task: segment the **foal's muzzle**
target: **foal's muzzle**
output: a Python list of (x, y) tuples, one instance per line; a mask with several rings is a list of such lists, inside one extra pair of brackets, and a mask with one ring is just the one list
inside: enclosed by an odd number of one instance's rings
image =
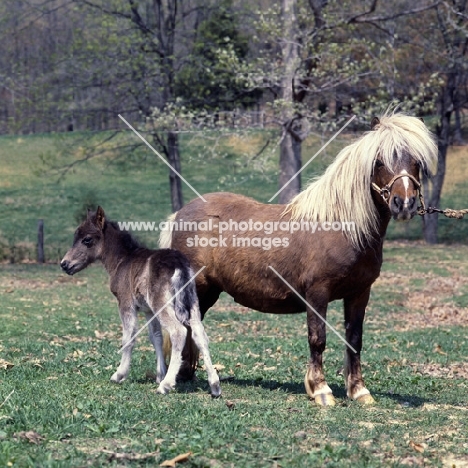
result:
[(69, 275), (72, 275), (78, 271), (79, 271), (79, 268), (76, 268), (77, 265), (75, 264), (71, 264), (70, 261), (63, 259), (60, 264), (61, 267), (63, 271)]

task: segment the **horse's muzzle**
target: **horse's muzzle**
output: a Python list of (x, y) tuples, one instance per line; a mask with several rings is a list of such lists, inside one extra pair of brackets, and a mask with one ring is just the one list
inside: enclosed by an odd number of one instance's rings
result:
[(391, 198), (389, 205), (390, 210), (392, 214), (393, 219), (400, 221), (406, 221), (412, 219), (417, 212), (417, 200), (415, 196), (409, 198), (403, 199), (396, 195)]

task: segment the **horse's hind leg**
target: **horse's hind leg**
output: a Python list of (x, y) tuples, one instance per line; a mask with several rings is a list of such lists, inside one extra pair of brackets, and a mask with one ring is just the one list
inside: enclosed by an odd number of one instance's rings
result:
[(163, 336), (160, 323), (158, 319), (149, 311), (146, 311), (146, 317), (148, 324), (149, 322), (148, 328), (150, 341), (151, 341), (155, 350), (157, 363), (156, 361), (157, 369), (156, 378), (156, 382), (159, 383), (163, 380), (165, 376), (167, 371), (163, 350)]
[[(193, 380), (198, 360), (199, 351), (194, 339), (192, 339), (192, 332), (189, 326), (186, 343), (182, 354), (183, 356), (183, 361), (177, 377), (178, 381), (184, 381)], [(205, 282), (202, 287), (197, 289), (197, 291), (199, 302), (199, 306), (202, 319), (207, 310), (217, 301), (222, 290), (212, 286), (208, 287)]]
[(133, 338), (137, 329), (137, 317), (136, 310), (131, 306), (127, 306), (120, 304), (119, 307), (120, 316), (123, 330), (122, 342), (122, 346), (125, 346), (122, 351), (122, 355), (120, 364), (116, 372), (111, 376), (111, 381), (118, 383), (123, 382), (127, 377), (130, 367), (132, 351), (135, 344), (135, 339)]
[(160, 314), (159, 318), (163, 327), (168, 332), (172, 346), (170, 362), (165, 378), (161, 381), (156, 393), (166, 394), (175, 387), (177, 375), (182, 363), (182, 350), (183, 350), (187, 335), (187, 329), (176, 319), (174, 310), (169, 304)]
[(205, 366), (208, 376), (208, 381), (210, 388), (211, 395), (214, 397), (219, 397), (221, 393), (220, 383), (218, 374), (215, 368), (213, 367), (208, 346), (208, 338), (200, 319), (200, 313), (198, 305), (193, 305), (191, 312), (191, 317), (190, 324), (192, 331), (192, 336), (195, 343), (202, 354)]
[(333, 396), (332, 391), (326, 382), (323, 371), (322, 358), (326, 343), (326, 326), (323, 320), (317, 314), (325, 319), (328, 302), (326, 297), (320, 297), (316, 295), (307, 295), (307, 300), (314, 310), (307, 306), (307, 317), (309, 346), (311, 355), (304, 381), (307, 393), (316, 403), (322, 406), (331, 406), (335, 405), (335, 400)]
[(374, 400), (369, 391), (365, 386), (362, 376), (361, 370), (360, 355), (362, 347), (363, 322), (365, 314), (365, 310), (369, 299), (370, 292), (370, 288), (360, 295), (355, 297), (344, 299), (346, 340), (357, 352), (347, 347), (345, 351), (345, 381), (348, 397), (354, 399), (363, 404), (373, 404)]

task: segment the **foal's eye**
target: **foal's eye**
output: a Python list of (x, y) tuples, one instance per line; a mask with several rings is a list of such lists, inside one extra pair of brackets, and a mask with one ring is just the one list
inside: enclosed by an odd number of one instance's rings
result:
[(384, 163), (378, 159), (376, 159), (375, 162), (375, 167), (378, 168), (379, 168), (384, 166)]
[(90, 247), (92, 244), (92, 238), (90, 237), (85, 237), (82, 241), (82, 242), (86, 247)]

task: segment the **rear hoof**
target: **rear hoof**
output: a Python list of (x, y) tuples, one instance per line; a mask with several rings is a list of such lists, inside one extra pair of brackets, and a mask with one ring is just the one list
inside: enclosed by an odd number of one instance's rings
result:
[(218, 398), (221, 396), (222, 392), (219, 384), (215, 384), (210, 387), (210, 391), (212, 398)]
[(366, 394), (356, 398), (355, 402), (356, 400), (359, 404), (366, 405), (372, 405), (376, 403), (373, 397), (369, 394)]
[(337, 404), (333, 395), (329, 393), (326, 394), (319, 394), (314, 397), (314, 399), (315, 403), (321, 406), (334, 406)]
[(158, 394), (166, 395), (167, 394), (173, 389), (171, 386), (160, 384), (157, 389), (156, 392)]

